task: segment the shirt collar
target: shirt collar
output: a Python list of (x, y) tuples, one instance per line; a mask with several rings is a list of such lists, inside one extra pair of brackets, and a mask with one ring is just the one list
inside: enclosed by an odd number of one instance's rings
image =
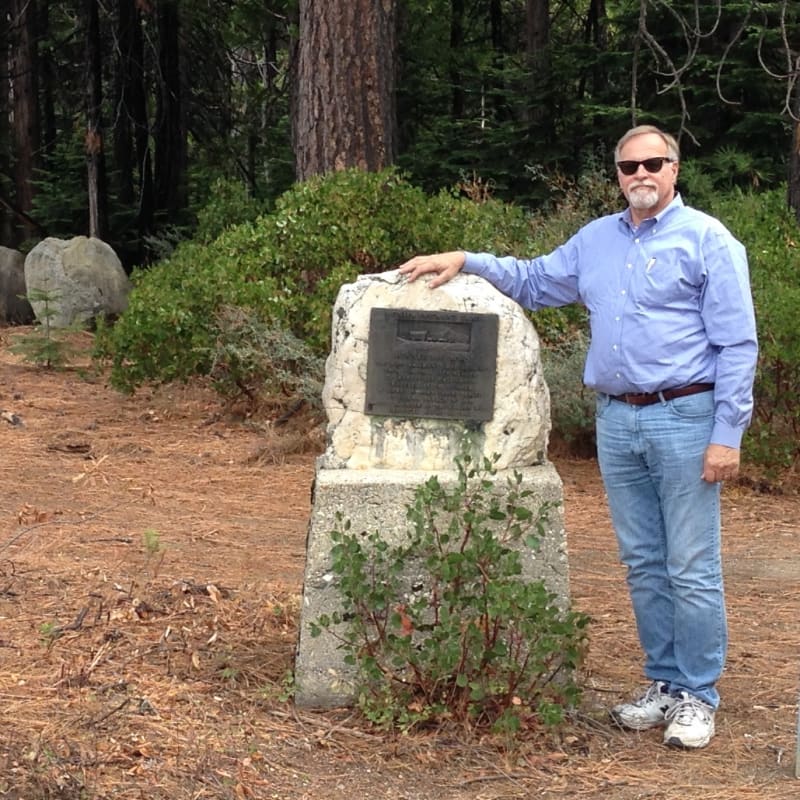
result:
[[(639, 227), (643, 225), (649, 227), (660, 222), (674, 213), (677, 209), (685, 207), (683, 201), (679, 193), (676, 192), (671, 202), (657, 214), (653, 217), (647, 218)], [(625, 224), (630, 230), (636, 230), (632, 220), (630, 206), (620, 213), (620, 222)]]

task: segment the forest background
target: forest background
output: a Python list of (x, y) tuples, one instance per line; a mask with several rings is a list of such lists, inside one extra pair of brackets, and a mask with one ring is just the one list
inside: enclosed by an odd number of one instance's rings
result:
[[(3, 0), (0, 139), (0, 244), (26, 251), (44, 236), (94, 235), (110, 243), (135, 281), (130, 309), (112, 330), (100, 330), (97, 356), (111, 360), (115, 385), (129, 391), (144, 382), (211, 373), (221, 391), (254, 405), (265, 381), (287, 396), (287, 406), (314, 398), (313, 376), (327, 347), (329, 311), (338, 286), (359, 272), (390, 268), (416, 251), (457, 247), (534, 253), (554, 246), (586, 219), (620, 204), (613, 177), (613, 143), (631, 125), (651, 121), (677, 134), (683, 153), (680, 188), (688, 203), (720, 216), (749, 249), (762, 348), (757, 390), (759, 412), (747, 446), (770, 479), (798, 465), (800, 418), (795, 391), (800, 379), (796, 242), (800, 192), (797, 121), (800, 116), (800, 9), (791, 2), (664, 0), (247, 0), (81, 0)], [(581, 393), (579, 367), (585, 342), (582, 311), (537, 315), (537, 328), (551, 347), (549, 379), (561, 433), (575, 442), (590, 434), (590, 400)]]
[[(26, 252), (44, 237), (97, 236), (113, 246), (133, 281), (127, 312), (90, 333), (2, 330), (5, 515), (11, 532), (4, 545), (0, 676), (9, 720), (0, 736), (0, 791), (21, 797), (348, 797), (702, 797), (708, 800), (796, 796), (784, 757), (794, 742), (796, 711), (796, 508), (800, 453), (800, 362), (798, 218), (800, 207), (800, 6), (783, 0), (0, 0), (0, 244)], [(300, 715), (288, 705), (313, 456), (321, 446), (320, 391), (335, 294), (360, 273), (387, 270), (415, 253), (455, 248), (533, 254), (551, 250), (591, 217), (620, 208), (612, 145), (629, 126), (653, 122), (676, 134), (683, 153), (678, 189), (689, 204), (718, 216), (747, 247), (760, 341), (755, 408), (740, 485), (726, 487), (726, 538), (734, 625), (730, 697), (715, 746), (687, 762), (668, 757), (654, 738), (621, 736), (602, 722), (610, 694), (634, 681), (636, 650), (594, 465), (566, 457), (571, 566), (581, 606), (593, 615), (586, 715), (558, 741), (549, 730), (519, 754), (519, 770), (492, 749), (467, 752), (446, 739), (384, 738), (347, 716)], [(593, 398), (580, 381), (587, 334), (584, 309), (573, 307), (536, 313), (553, 416), (553, 443), (592, 455)], [(83, 349), (64, 372), (30, 369), (27, 360), (59, 365), (76, 339)]]

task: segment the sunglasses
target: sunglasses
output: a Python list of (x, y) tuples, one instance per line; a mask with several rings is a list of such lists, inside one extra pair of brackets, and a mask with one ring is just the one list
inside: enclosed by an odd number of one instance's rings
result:
[(665, 163), (674, 163), (677, 159), (669, 157), (654, 157), (639, 161), (629, 160), (617, 162), (616, 166), (625, 176), (633, 176), (638, 170), (639, 166), (643, 166), (648, 173), (658, 173), (662, 168)]
[(678, 159), (667, 156), (657, 156), (654, 158), (647, 158), (643, 161), (617, 161), (617, 169), (624, 175), (635, 175), (638, 171), (640, 166), (644, 167), (647, 171), (652, 173), (661, 172), (661, 168), (664, 166), (664, 162), (671, 164), (678, 160)]

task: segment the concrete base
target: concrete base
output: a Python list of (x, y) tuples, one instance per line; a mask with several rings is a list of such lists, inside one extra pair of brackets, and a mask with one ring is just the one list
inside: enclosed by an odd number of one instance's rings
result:
[[(318, 468), (315, 481), (312, 513), (309, 526), (301, 621), (295, 667), (295, 703), (307, 707), (332, 707), (350, 705), (354, 698), (354, 669), (344, 663), (344, 654), (334, 636), (326, 632), (313, 639), (310, 632), (312, 623), (340, 608), (340, 600), (331, 568), (331, 534), (339, 525), (337, 514), (350, 521), (350, 533), (381, 531), (389, 545), (396, 545), (405, 540), (408, 531), (407, 506), (413, 502), (414, 492), (435, 473), (419, 470), (362, 470)], [(545, 502), (558, 505), (549, 512), (547, 531), (535, 553), (521, 543), (524, 578), (532, 581), (542, 579), (564, 608), (568, 605), (568, 564), (563, 517), (563, 492), (561, 480), (551, 463), (517, 469), (523, 478), (519, 488), (533, 493), (523, 504), (535, 511)], [(507, 494), (507, 479), (514, 471), (500, 470), (494, 477), (494, 492), (502, 498)], [(436, 471), (442, 487), (452, 487), (457, 481), (456, 471)]]

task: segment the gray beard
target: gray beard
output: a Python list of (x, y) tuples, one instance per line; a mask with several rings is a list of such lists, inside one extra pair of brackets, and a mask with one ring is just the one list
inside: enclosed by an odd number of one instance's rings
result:
[(658, 203), (659, 197), (657, 190), (649, 188), (640, 188), (630, 192), (628, 198), (630, 206), (636, 209), (646, 209), (654, 207)]

